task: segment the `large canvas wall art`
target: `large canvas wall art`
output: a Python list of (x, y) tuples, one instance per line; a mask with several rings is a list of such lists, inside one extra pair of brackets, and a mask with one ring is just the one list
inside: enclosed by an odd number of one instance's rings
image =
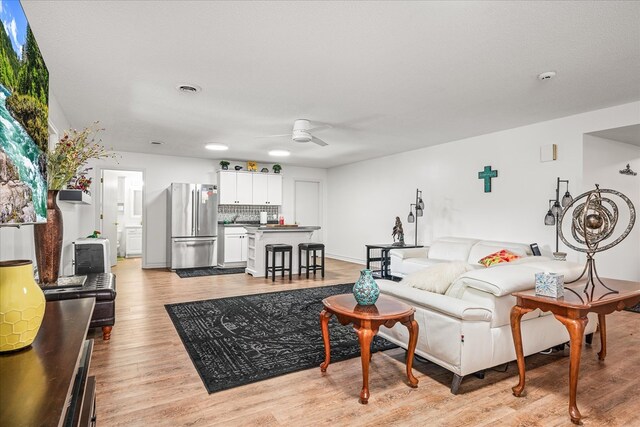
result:
[(46, 204), (47, 192), (45, 155), (48, 143), (48, 109), (49, 75), (38, 46), (19, 1), (0, 0), (0, 76), (0, 225), (34, 223), (46, 222)]

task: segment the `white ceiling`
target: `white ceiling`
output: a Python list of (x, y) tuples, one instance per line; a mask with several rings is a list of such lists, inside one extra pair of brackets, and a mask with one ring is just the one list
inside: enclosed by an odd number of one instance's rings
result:
[[(23, 5), (51, 74), (51, 89), (74, 127), (83, 127), (98, 119), (107, 130), (103, 138), (105, 144), (119, 150), (220, 159), (220, 154), (202, 149), (206, 142), (224, 142), (232, 148), (222, 156), (231, 159), (274, 161), (266, 153), (270, 148), (288, 148), (294, 154), (283, 163), (307, 166), (330, 167), (628, 102), (640, 100), (640, 2), (220, 2), (192, 1), (23, 1)], [(295, 143), (288, 139), (259, 139), (255, 136), (288, 133), (297, 117), (334, 125), (315, 134), (330, 144), (326, 147)], [(203, 88), (198, 95), (181, 94), (174, 88), (181, 83), (195, 83)], [(536, 79), (538, 72), (557, 70), (557, 78), (542, 83)], [(151, 146), (150, 140), (165, 141), (163, 146)]]
[(588, 134), (599, 137), (613, 140), (625, 143), (636, 145), (640, 147), (640, 124), (636, 125), (632, 125), (623, 127), (615, 128), (594, 132)]

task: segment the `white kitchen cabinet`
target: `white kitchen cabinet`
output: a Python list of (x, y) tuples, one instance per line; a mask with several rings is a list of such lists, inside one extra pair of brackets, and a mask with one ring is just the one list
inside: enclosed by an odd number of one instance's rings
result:
[(282, 176), (273, 174), (253, 174), (253, 205), (282, 205)]
[(237, 200), (236, 193), (236, 172), (230, 171), (218, 171), (218, 186), (219, 204), (236, 204)]
[(253, 193), (252, 204), (257, 205), (263, 205), (267, 204), (268, 197), (268, 175), (264, 174), (254, 174), (252, 178), (253, 178)]
[(252, 204), (253, 192), (252, 173), (248, 172), (237, 172), (236, 191), (237, 195), (238, 203), (247, 205)]
[(218, 171), (218, 186), (219, 204), (224, 205), (242, 204), (249, 205), (253, 203), (253, 190), (252, 173), (232, 171)]
[(224, 263), (226, 264), (246, 261), (246, 244), (243, 252), (243, 241), (247, 241), (244, 235), (225, 235), (224, 242)]
[(268, 181), (268, 204), (273, 205), (282, 205), (282, 176), (278, 174), (271, 174), (267, 175)]
[(142, 229), (139, 227), (125, 227), (125, 257), (132, 257), (141, 256), (142, 252)]
[(222, 267), (235, 267), (243, 265), (246, 265), (248, 254), (248, 245), (247, 230), (243, 227), (229, 226), (219, 225), (219, 235), (221, 238), (219, 239), (218, 256), (218, 265)]

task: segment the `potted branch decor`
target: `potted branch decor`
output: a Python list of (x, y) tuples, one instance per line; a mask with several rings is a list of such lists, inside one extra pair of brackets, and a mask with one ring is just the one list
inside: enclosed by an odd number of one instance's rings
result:
[(280, 164), (274, 164), (272, 168), (274, 173), (279, 174), (282, 168)]
[(47, 222), (42, 224), (35, 224), (34, 231), (35, 250), (40, 283), (46, 284), (55, 283), (58, 278), (62, 246), (63, 230), (62, 214), (57, 204), (57, 196), (59, 191), (65, 188), (70, 181), (80, 173), (87, 162), (92, 159), (115, 158), (114, 154), (109, 152), (95, 140), (95, 134), (104, 129), (97, 128), (97, 122), (81, 131), (73, 130), (67, 131), (54, 148), (46, 153), (47, 163)]
[(222, 170), (228, 170), (228, 165), (229, 167), (230, 162), (226, 161), (227, 160), (223, 160), (219, 163), (220, 165)]

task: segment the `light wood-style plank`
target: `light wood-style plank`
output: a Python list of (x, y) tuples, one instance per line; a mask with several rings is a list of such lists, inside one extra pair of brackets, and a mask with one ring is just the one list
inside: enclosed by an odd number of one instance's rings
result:
[[(167, 270), (141, 270), (139, 260), (127, 259), (119, 263), (114, 272), (117, 276), (116, 322), (110, 341), (102, 341), (100, 328), (89, 332), (95, 343), (90, 375), (96, 375), (98, 426), (215, 426), (388, 425), (411, 426), (572, 426), (567, 411), (569, 353), (527, 357), (527, 389), (523, 398), (512, 397), (511, 388), (518, 382), (516, 364), (512, 363), (506, 372), (488, 371), (483, 380), (470, 376), (463, 381), (460, 394), (454, 397), (449, 390), (452, 374), (438, 365), (416, 361), (413, 370), (420, 383), (416, 390), (407, 386), (404, 368), (404, 350), (398, 349), (374, 354), (370, 368), (370, 397), (368, 406), (358, 403), (362, 377), (359, 358), (332, 364), (324, 375), (319, 367), (208, 395), (165, 310), (164, 304), (354, 282), (359, 276), (360, 265), (328, 259), (325, 279), (299, 279), (294, 275), (293, 281), (255, 279), (245, 274), (182, 279)], [(640, 364), (640, 314), (618, 311), (608, 317), (608, 354), (605, 362), (598, 362), (599, 339), (594, 338), (594, 345), (583, 350), (579, 385), (578, 402), (586, 426), (623, 426), (640, 425), (640, 412), (637, 408), (638, 381), (635, 374)]]

